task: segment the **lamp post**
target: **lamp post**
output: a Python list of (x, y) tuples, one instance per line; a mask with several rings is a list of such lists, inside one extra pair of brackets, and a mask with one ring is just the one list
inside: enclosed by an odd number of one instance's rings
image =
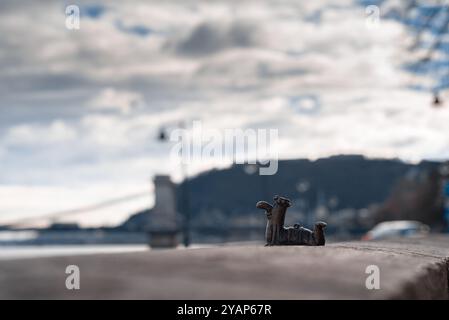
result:
[(307, 180), (300, 180), (296, 185), (296, 189), (300, 195), (301, 196), (305, 195), (304, 196), (305, 211), (306, 217), (306, 225), (310, 224), (311, 217), (310, 210), (310, 205), (309, 201), (306, 196), (306, 193), (310, 190), (311, 186), (311, 183)]
[[(190, 237), (190, 210), (189, 191), (187, 171), (187, 166), (181, 159), (180, 164), (180, 168), (182, 184), (181, 191), (181, 209), (183, 216), (182, 230), (183, 236), (183, 243), (185, 247), (189, 246), (191, 242)], [(158, 140), (162, 142), (168, 141), (168, 133), (166, 129), (162, 127), (159, 132), (158, 136)], [(185, 129), (185, 125), (183, 122), (179, 122), (176, 128), (179, 129)], [(184, 144), (182, 144), (181, 151), (181, 158), (184, 151), (183, 148)]]

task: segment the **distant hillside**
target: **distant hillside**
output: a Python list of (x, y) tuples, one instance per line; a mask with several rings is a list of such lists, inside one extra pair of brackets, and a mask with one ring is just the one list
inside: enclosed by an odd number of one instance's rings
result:
[[(430, 172), (438, 166), (438, 162), (424, 161), (417, 165), (405, 163), (399, 160), (373, 159), (368, 159), (358, 155), (345, 155), (319, 159), (314, 161), (305, 159), (280, 161), (278, 173), (272, 176), (260, 176), (257, 171), (251, 173), (246, 165), (235, 165), (228, 169), (208, 171), (192, 178), (178, 187), (178, 207), (181, 213), (182, 190), (188, 183), (190, 208), (192, 217), (205, 213), (219, 211), (228, 216), (238, 216), (250, 214), (256, 212), (255, 203), (262, 199), (271, 201), (274, 194), (278, 194), (291, 198), (294, 202), (294, 206), (298, 204), (296, 199), (306, 200), (310, 208), (315, 207), (318, 201), (326, 201), (332, 198), (337, 199), (334, 210), (346, 208), (362, 209), (372, 204), (384, 202), (400, 179), (415, 172)], [(143, 226), (143, 215), (147, 210), (131, 217), (124, 225), (133, 229), (138, 229)], [(298, 186), (303, 189), (302, 194), (298, 190)]]
[[(304, 159), (280, 161), (278, 173), (272, 176), (260, 176), (257, 172), (249, 175), (245, 171), (245, 165), (235, 165), (229, 169), (209, 171), (189, 180), (190, 206), (193, 214), (203, 210), (218, 209), (228, 214), (246, 214), (255, 211), (255, 202), (263, 199), (271, 201), (273, 195), (277, 194), (285, 196), (294, 200), (298, 198), (306, 199), (311, 207), (315, 206), (320, 197), (325, 199), (332, 197), (339, 199), (335, 209), (348, 208), (363, 208), (375, 203), (383, 202), (389, 195), (395, 182), (412, 170), (429, 171), (437, 167), (438, 163), (425, 161), (417, 165), (408, 164), (398, 160), (368, 159), (357, 156), (335, 156), (312, 161)], [(296, 188), (301, 182), (309, 184), (308, 190), (300, 194)]]

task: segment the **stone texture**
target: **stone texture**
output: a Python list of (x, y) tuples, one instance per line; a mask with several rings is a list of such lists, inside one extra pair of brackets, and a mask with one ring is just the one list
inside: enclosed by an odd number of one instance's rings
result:
[[(351, 242), (331, 244), (323, 247), (283, 246), (274, 247), (252, 246), (227, 246), (201, 249), (155, 250), (144, 252), (61, 257), (0, 261), (0, 298), (41, 299), (45, 298), (72, 299), (268, 299), (394, 299), (402, 298), (423, 299), (448, 299), (448, 277), (449, 237), (432, 237), (424, 239), (412, 239), (384, 242)], [(81, 290), (68, 291), (65, 287), (65, 267), (71, 264), (79, 265), (81, 275)], [(380, 290), (369, 290), (365, 288), (366, 267), (373, 264), (380, 267)]]

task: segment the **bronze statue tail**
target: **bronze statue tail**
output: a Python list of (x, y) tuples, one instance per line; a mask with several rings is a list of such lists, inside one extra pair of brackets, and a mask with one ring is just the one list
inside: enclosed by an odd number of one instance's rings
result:
[(313, 236), (315, 240), (316, 245), (320, 246), (324, 246), (325, 245), (325, 241), (324, 230), (326, 228), (327, 224), (324, 222), (320, 222), (322, 221), (315, 223), (314, 231), (313, 232)]

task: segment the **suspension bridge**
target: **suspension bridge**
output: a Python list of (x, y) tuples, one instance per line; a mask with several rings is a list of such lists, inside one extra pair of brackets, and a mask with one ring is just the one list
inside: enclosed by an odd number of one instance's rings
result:
[(12, 229), (18, 228), (39, 223), (46, 222), (56, 221), (63, 218), (71, 217), (81, 215), (89, 214), (99, 210), (116, 206), (125, 203), (149, 196), (148, 190), (144, 192), (139, 192), (130, 194), (101, 201), (101, 202), (91, 204), (84, 206), (46, 213), (34, 216), (23, 217), (0, 224), (4, 227)]

